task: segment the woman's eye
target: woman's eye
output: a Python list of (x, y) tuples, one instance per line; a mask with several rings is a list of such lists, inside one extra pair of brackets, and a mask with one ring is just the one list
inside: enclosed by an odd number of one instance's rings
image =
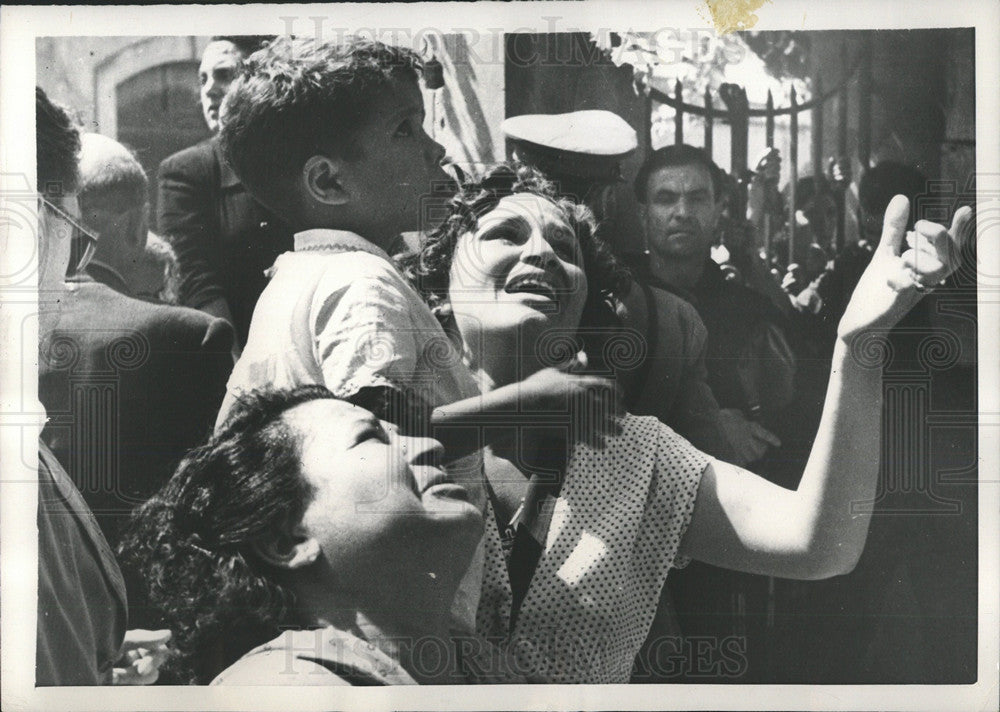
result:
[(388, 435), (383, 428), (377, 427), (373, 425), (364, 429), (356, 437), (355, 442), (356, 446), (373, 440), (379, 442), (387, 444), (388, 442)]
[(398, 137), (408, 137), (413, 135), (413, 131), (411, 123), (409, 119), (407, 119), (400, 124), (397, 128), (394, 135)]
[(483, 237), (484, 240), (496, 241), (500, 241), (506, 244), (517, 244), (519, 237), (517, 232), (511, 229), (495, 229), (487, 232)]
[(553, 249), (559, 257), (566, 261), (575, 262), (577, 258), (577, 252), (575, 238), (567, 236), (565, 237), (558, 237), (549, 241)]

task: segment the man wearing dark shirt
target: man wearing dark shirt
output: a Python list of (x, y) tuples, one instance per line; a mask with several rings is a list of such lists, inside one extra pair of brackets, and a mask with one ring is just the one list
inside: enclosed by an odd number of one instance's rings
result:
[(635, 186), (649, 251), (646, 276), (651, 282), (688, 298), (698, 311), (708, 331), (708, 360), (709, 382), (721, 407), (739, 409), (746, 417), (767, 422), (792, 400), (791, 376), (794, 372), (794, 361), (790, 354), (780, 363), (755, 363), (756, 356), (765, 355), (779, 356), (783, 350), (783, 317), (767, 298), (737, 281), (728, 278), (711, 258), (711, 247), (716, 241), (716, 229), (722, 209), (722, 172), (701, 149), (685, 145), (674, 145), (654, 151), (637, 174)]
[[(38, 593), (35, 682), (37, 686), (119, 684), (151, 684), (157, 680), (159, 665), (163, 662), (170, 631), (125, 630), (127, 619), (126, 593), (121, 571), (92, 513), (63, 467), (41, 439), (38, 445)], [(95, 237), (80, 226), (77, 198), (79, 134), (65, 110), (53, 104), (41, 89), (37, 87), (35, 112), (38, 207), (38, 271), (39, 331), (43, 339), (51, 328), (51, 305), (64, 297), (64, 275), (83, 271), (93, 254)], [(66, 342), (59, 352), (72, 357), (75, 350)], [(127, 667), (113, 668), (117, 659)]]
[[(211, 429), (231, 368), (232, 327), (225, 321), (193, 309), (133, 299), (134, 267), (142, 258), (148, 233), (145, 219), (147, 180), (140, 164), (124, 146), (105, 136), (86, 134), (82, 139), (79, 200), (83, 226), (101, 236), (89, 269), (70, 277), (42, 339), (39, 367), (39, 398), (50, 416), (42, 437), (74, 479), (112, 545), (118, 542), (118, 531), (134, 507), (164, 485), (185, 452), (199, 444)], [(73, 359), (63, 357), (67, 345), (73, 348)]]
[[(694, 306), (708, 331), (707, 356), (708, 382), (720, 406), (755, 424), (764, 443), (774, 436), (762, 424), (772, 428), (794, 395), (794, 357), (787, 345), (781, 323), (782, 315), (767, 297), (729, 278), (711, 258), (711, 248), (717, 241), (717, 227), (724, 205), (723, 174), (706, 153), (689, 145), (674, 145), (654, 151), (639, 170), (634, 186), (647, 241), (648, 259), (643, 275), (650, 283), (685, 297)], [(668, 578), (667, 589), (673, 594), (681, 629), (687, 641), (684, 647), (664, 646), (661, 654), (686, 655), (690, 681), (719, 682), (726, 680), (698, 676), (697, 638), (740, 645), (746, 665), (743, 676), (733, 681), (751, 682), (762, 669), (765, 642), (764, 621), (768, 605), (768, 581), (762, 577), (735, 573), (696, 563)], [(677, 665), (665, 660), (645, 660), (653, 670), (677, 669)], [(674, 682), (686, 679), (671, 677)]]
[[(223, 159), (217, 137), (208, 140), (170, 156), (161, 163), (158, 175), (157, 225), (159, 233), (169, 240), (176, 251), (181, 273), (180, 303), (231, 321), (237, 332), (237, 352), (245, 342), (254, 307), (267, 282), (266, 272), (278, 255), (292, 248), (292, 231), (251, 197)], [(203, 114), (210, 131), (218, 133), (221, 103), (230, 84), (240, 71), (244, 59), (266, 40), (261, 37), (216, 37), (206, 48), (199, 71)]]

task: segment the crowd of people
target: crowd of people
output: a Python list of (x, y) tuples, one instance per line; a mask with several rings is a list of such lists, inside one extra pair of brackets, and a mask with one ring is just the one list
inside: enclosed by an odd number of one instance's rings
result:
[[(755, 215), (733, 215), (727, 176), (702, 149), (680, 144), (650, 152), (633, 183), (646, 249), (641, 255), (614, 254), (614, 193), (622, 158), (636, 149), (635, 131), (608, 111), (519, 118), (504, 124), (515, 158), (460, 183), (446, 169), (445, 149), (425, 133), (420, 58), (409, 50), (366, 40), (219, 37), (207, 45), (199, 72), (210, 140), (165, 159), (158, 174), (157, 233), (149, 231), (147, 178), (131, 151), (108, 137), (84, 134), (40, 90), (36, 91), (41, 315), (39, 396), (49, 416), (40, 448), (38, 685), (180, 682), (204, 685), (693, 681), (676, 673), (677, 641), (753, 636), (774, 606), (774, 578), (815, 580), (849, 573), (864, 550), (871, 515), (850, 505), (875, 498), (882, 415), (882, 370), (863, 342), (892, 328), (959, 267), (975, 232), (970, 208), (956, 210), (949, 227), (910, 218), (916, 193), (876, 167), (862, 182), (865, 240), (829, 264), (816, 258), (782, 285), (755, 247)], [(722, 649), (724, 677), (751, 682), (762, 667), (759, 648)], [(420, 232), (415, 250), (400, 236)]]

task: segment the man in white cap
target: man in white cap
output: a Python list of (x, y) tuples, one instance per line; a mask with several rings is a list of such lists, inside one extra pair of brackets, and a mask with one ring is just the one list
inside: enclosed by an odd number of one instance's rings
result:
[[(628, 410), (635, 414), (656, 416), (704, 451), (726, 461), (744, 465), (761, 457), (771, 441), (762, 437), (756, 425), (730, 411), (721, 410), (709, 386), (705, 361), (707, 332), (696, 310), (685, 300), (670, 292), (635, 281), (624, 299), (623, 331), (647, 340), (646, 357), (642, 364), (610, 364), (626, 392)], [(608, 237), (614, 234), (618, 215), (615, 186), (623, 181), (620, 163), (638, 147), (636, 133), (629, 124), (611, 111), (587, 110), (562, 114), (524, 115), (505, 119), (501, 128), (512, 145), (514, 158), (537, 168), (556, 183), (561, 193), (589, 205), (599, 221), (598, 235), (613, 248), (621, 248)]]

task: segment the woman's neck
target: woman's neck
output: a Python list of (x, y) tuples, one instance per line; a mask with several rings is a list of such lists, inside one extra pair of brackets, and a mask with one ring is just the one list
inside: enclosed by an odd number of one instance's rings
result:
[(300, 590), (296, 590), (298, 617), (305, 625), (331, 627), (350, 633), (371, 644), (400, 665), (420, 684), (443, 684), (456, 682), (455, 656), (451, 654), (453, 645), (449, 627), (451, 598), (429, 602), (418, 596), (408, 596), (406, 601), (397, 596), (395, 602), (367, 597), (365, 605), (337, 605), (346, 597), (333, 595), (329, 590)]
[(493, 343), (483, 343), (480, 353), (467, 352), (468, 364), (482, 392), (487, 392), (500, 387), (523, 380), (543, 368), (536, 355), (510, 352), (512, 345), (509, 340), (503, 340)]

